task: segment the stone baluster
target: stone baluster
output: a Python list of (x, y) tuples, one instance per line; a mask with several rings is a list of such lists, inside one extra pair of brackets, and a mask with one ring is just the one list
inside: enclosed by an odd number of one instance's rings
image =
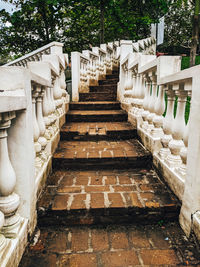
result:
[(141, 114), (143, 105), (143, 99), (144, 95), (143, 90), (144, 92), (143, 85), (144, 85), (143, 82), (143, 75), (139, 73), (137, 73), (137, 87), (136, 98), (134, 102), (135, 106), (134, 116), (135, 114), (135, 116), (139, 116)]
[(140, 116), (144, 111), (144, 106), (146, 102), (146, 100), (148, 97), (146, 86), (147, 79), (145, 74), (141, 74), (140, 79), (141, 77), (141, 88), (139, 97), (141, 104), (140, 102), (139, 111)]
[[(180, 151), (180, 156), (182, 161), (182, 165), (181, 163), (180, 167), (177, 167), (175, 170), (185, 181), (186, 173), (187, 155), (188, 145), (189, 130), (190, 120), (190, 115), (187, 122), (187, 124), (185, 124), (184, 132), (183, 137), (184, 146), (182, 147)], [(187, 91), (189, 98), (189, 102), (191, 98), (191, 86), (190, 82), (189, 84), (186, 83), (184, 87), (185, 90), (188, 86), (190, 91)]]
[(180, 167), (177, 167), (175, 170), (185, 181), (186, 173), (187, 155), (188, 145), (189, 129), (189, 120), (187, 124), (185, 127), (183, 138), (184, 145), (181, 149), (180, 152), (180, 156), (182, 161), (182, 165), (181, 163)]
[(40, 87), (38, 88), (39, 94), (36, 100), (36, 113), (37, 121), (39, 129), (39, 133), (40, 132), (38, 141), (40, 144), (42, 149), (41, 154), (43, 160), (46, 161), (48, 157), (47, 153), (45, 152), (45, 148), (47, 144), (47, 139), (45, 137), (46, 128), (43, 116), (42, 107), (42, 103), (45, 89), (43, 88), (45, 87)]
[(38, 173), (40, 168), (41, 168), (43, 163), (40, 157), (40, 153), (42, 149), (42, 147), (39, 141), (40, 133), (40, 129), (39, 127), (37, 118), (36, 113), (36, 98), (39, 96), (40, 88), (33, 85), (32, 88), (32, 111), (33, 121), (34, 139), (34, 146), (36, 155), (35, 160), (36, 173)]
[(151, 94), (151, 80), (147, 74), (146, 77), (146, 83), (145, 98), (143, 103), (143, 107), (144, 111), (141, 114), (143, 120), (142, 127), (145, 131), (148, 127), (148, 122), (147, 118), (150, 112), (149, 111), (149, 106)]
[(124, 91), (128, 90), (127, 89), (128, 77), (128, 73), (127, 64), (125, 64), (123, 65), (124, 77)]
[(157, 77), (155, 73), (151, 73), (149, 77), (150, 77), (152, 84), (152, 92), (150, 98), (148, 109), (149, 111), (149, 115), (147, 117), (148, 124), (147, 131), (150, 133), (153, 129), (154, 128), (153, 121), (155, 114), (155, 104), (157, 97)]
[(171, 152), (172, 153), (168, 155), (166, 159), (166, 164), (167, 162), (168, 166), (172, 168), (180, 166), (182, 162), (180, 155), (180, 151), (184, 144), (182, 140), (184, 135), (185, 123), (185, 107), (187, 99), (187, 91), (181, 90), (176, 90), (175, 93), (178, 98), (176, 116), (173, 122), (172, 131), (172, 138), (169, 143), (169, 148)]
[(165, 91), (167, 95), (167, 108), (166, 115), (163, 121), (163, 130), (164, 134), (161, 138), (161, 142), (162, 146), (163, 146), (159, 152), (159, 154), (160, 158), (164, 160), (170, 153), (169, 144), (169, 143), (172, 138), (172, 130), (174, 118), (173, 111), (174, 113), (174, 108), (175, 94), (173, 90), (172, 91), (171, 86), (168, 86), (168, 89), (165, 89)]
[[(48, 116), (50, 123), (49, 129), (51, 132), (53, 136), (54, 134), (57, 130), (57, 125), (56, 127), (55, 123), (57, 119), (57, 115), (56, 117), (55, 110), (56, 110), (55, 107), (53, 93), (53, 89), (55, 89), (51, 87), (47, 87), (47, 97), (49, 108), (49, 114)], [(62, 103), (62, 99), (61, 99), (57, 100), (57, 105), (56, 103), (57, 108), (60, 108), (60, 102), (58, 101), (61, 101), (61, 105)], [(60, 111), (58, 111), (59, 113), (60, 115)], [(59, 80), (58, 81), (59, 83)]]
[(48, 141), (50, 139), (53, 134), (52, 128), (50, 128), (51, 122), (50, 117), (49, 119), (50, 111), (51, 113), (50, 107), (47, 96), (47, 88), (44, 88), (44, 93), (42, 105), (43, 115), (44, 121), (46, 128), (45, 137)]
[(133, 86), (132, 73), (132, 71), (127, 68), (126, 69), (127, 76), (126, 79), (126, 89), (124, 90), (131, 90)]
[(82, 88), (83, 78), (83, 63), (81, 59), (80, 60), (80, 85)]
[[(60, 87), (60, 77), (57, 76), (53, 81), (54, 82), (53, 87), (51, 90), (50, 87), (47, 91), (47, 97), (49, 97), (49, 101), (51, 109), (51, 113), (52, 115), (55, 111), (53, 103), (52, 99), (53, 100), (55, 101), (56, 108), (56, 112), (57, 111), (59, 116), (62, 115), (62, 111), (61, 107), (63, 102), (62, 99), (63, 92)], [(53, 94), (51, 96), (51, 92), (52, 90)], [(55, 123), (55, 116), (53, 119)]]
[[(7, 133), (7, 129), (11, 126), (11, 121), (15, 116), (15, 112), (10, 112), (1, 114), (0, 123), (0, 211), (4, 214), (5, 218), (4, 225), (1, 229), (1, 233), (3, 233), (5, 237), (10, 238), (16, 238), (22, 223), (22, 218), (16, 213), (20, 203), (19, 197), (14, 191), (16, 183), (16, 175), (11, 163), (9, 156), (7, 139), (8, 137)], [(1, 240), (3, 241), (2, 235)], [(2, 214), (1, 219), (2, 221)]]
[(91, 58), (88, 65), (88, 73), (89, 83), (91, 83), (89, 82), (93, 80), (93, 63), (92, 58)]
[(164, 93), (163, 85), (160, 85), (159, 87), (158, 96), (156, 100), (155, 107), (155, 112), (156, 116), (154, 116), (153, 121), (154, 127), (151, 133), (153, 137), (161, 138), (162, 137), (164, 133), (162, 128), (163, 124), (163, 116), (162, 116), (164, 112), (165, 108), (165, 104)]
[(62, 92), (62, 99), (63, 105), (62, 110), (63, 112), (61, 113), (65, 114), (65, 104), (66, 104), (68, 99), (67, 98), (67, 94), (68, 96), (66, 89), (65, 74), (64, 69), (62, 69), (61, 72), (60, 81), (60, 85)]

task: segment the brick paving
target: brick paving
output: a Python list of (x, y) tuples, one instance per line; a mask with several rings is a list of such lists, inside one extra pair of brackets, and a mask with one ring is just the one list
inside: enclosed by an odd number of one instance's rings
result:
[(105, 227), (99, 226), (85, 226), (58, 228), (60, 229), (50, 228), (41, 228), (39, 238), (35, 244), (31, 244), (27, 250), (21, 262), (20, 267), (32, 267), (37, 266), (44, 267), (48, 266), (57, 267), (55, 266), (63, 267), (120, 267), (143, 266), (199, 266), (200, 262), (199, 253), (199, 249), (192, 236), (189, 240), (184, 234), (177, 223), (166, 223), (160, 222), (156, 225), (134, 225), (118, 226), (114, 225)]
[(64, 141), (60, 143), (58, 148), (55, 154), (54, 155), (54, 159), (57, 158), (69, 158), (67, 159), (84, 158), (88, 159), (91, 158), (114, 158), (121, 157), (119, 158), (138, 157), (148, 155), (150, 155), (148, 151), (143, 148), (140, 144), (139, 141), (134, 139), (135, 140), (115, 141), (110, 142), (106, 141), (93, 142), (83, 141), (80, 142), (76, 141)]
[(70, 170), (56, 171), (49, 177), (47, 186), (44, 194), (38, 203), (38, 207), (43, 210), (62, 210), (83, 209), (87, 210), (91, 209), (100, 208), (121, 207), (126, 208), (130, 207), (141, 208), (151, 208), (155, 209), (159, 208), (171, 208), (172, 210), (177, 208), (177, 200), (156, 174), (154, 170), (141, 169), (137, 170), (114, 170), (74, 171)]
[[(191, 266), (200, 264), (199, 249), (192, 237), (188, 240), (177, 223), (180, 209), (180, 203), (152, 167), (152, 156), (137, 139), (137, 132), (127, 121), (127, 114), (120, 109), (120, 105), (116, 100), (116, 84), (118, 80), (118, 74), (107, 75), (107, 80), (99, 81), (100, 87), (92, 87), (90, 93), (80, 94), (80, 102), (70, 104), (71, 112), (66, 116), (67, 122), (61, 131), (61, 140), (58, 148), (53, 157), (53, 172), (48, 178), (46, 187), (38, 203), (38, 231), (23, 257), (20, 267), (48, 266), (85, 267), (120, 267), (143, 266)], [(106, 92), (92, 92), (92, 90), (100, 91), (103, 87)]]

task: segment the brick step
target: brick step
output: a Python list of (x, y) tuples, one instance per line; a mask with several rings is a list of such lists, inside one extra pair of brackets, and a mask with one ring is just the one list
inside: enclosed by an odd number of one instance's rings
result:
[(119, 110), (120, 108), (120, 103), (115, 101), (101, 101), (97, 102), (97, 101), (95, 102), (71, 102), (69, 106), (69, 109), (72, 110)]
[(119, 68), (118, 70), (114, 70), (113, 69), (112, 74), (115, 74), (119, 75)]
[(38, 224), (44, 226), (68, 225), (95, 224), (115, 224), (136, 223), (143, 224), (156, 223), (162, 220), (166, 222), (171, 221), (178, 220), (180, 208), (180, 204), (176, 198), (169, 190), (159, 178), (153, 170), (146, 169), (140, 169), (118, 170), (114, 169), (110, 170), (86, 171), (56, 171), (48, 178), (48, 185), (42, 197), (38, 203)]
[(126, 122), (120, 122), (112, 123), (108, 122), (84, 123), (80, 122), (78, 123), (68, 123), (63, 126), (61, 130), (60, 135), (61, 140), (74, 140), (91, 141), (110, 140), (131, 139), (137, 137), (137, 132), (135, 128), (134, 130), (130, 123)]
[(104, 92), (113, 93), (117, 93), (117, 85), (100, 85), (98, 86), (90, 86), (90, 92)]
[(103, 79), (105, 80), (100, 80), (98, 81), (99, 85), (103, 85), (116, 84), (116, 86), (119, 81), (119, 77), (118, 79), (108, 79), (110, 80)]
[(137, 139), (130, 139), (132, 140), (116, 141), (111, 142), (105, 141), (98, 141), (94, 142), (82, 141), (61, 141), (57, 150), (53, 157), (53, 168), (58, 169), (81, 168), (89, 168), (93, 169), (98, 168), (111, 168), (117, 166), (120, 168), (137, 168), (151, 165), (152, 161), (152, 157), (150, 152), (145, 149)]
[(116, 74), (112, 74), (106, 75), (106, 79), (109, 79), (107, 80), (112, 79), (119, 79), (119, 75), (117, 72)]
[(97, 110), (99, 111), (93, 110), (71, 110), (67, 113), (66, 117), (66, 121), (71, 122), (104, 122), (108, 121), (113, 122), (127, 121), (127, 119), (128, 117), (126, 112), (122, 110)]
[(113, 94), (106, 92), (91, 92), (89, 93), (80, 93), (79, 96), (79, 101), (116, 101), (116, 93), (111, 93)]

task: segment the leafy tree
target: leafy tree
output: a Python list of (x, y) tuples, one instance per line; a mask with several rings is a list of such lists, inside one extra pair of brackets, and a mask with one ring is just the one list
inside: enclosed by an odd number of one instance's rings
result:
[(64, 43), (65, 52), (69, 52), (77, 50), (87, 49), (91, 43), (92, 47), (100, 44), (99, 43), (123, 39), (137, 40), (148, 36), (150, 32), (150, 24), (157, 21), (159, 17), (166, 13), (169, 7), (169, 1), (161, 0), (90, 0), (82, 0), (4, 0), (15, 4), (17, 8), (13, 14), (10, 14), (4, 10), (0, 11), (0, 54), (1, 61), (6, 62), (10, 56), (20, 56), (52, 41), (59, 41)]
[(173, 54), (189, 53), (189, 50), (191, 46), (192, 28), (192, 18), (194, 6), (193, 7), (193, 2), (188, 0), (181, 0), (177, 1), (172, 1), (169, 7), (168, 11), (165, 15), (165, 23), (164, 44), (160, 46), (159, 45), (159, 50)]

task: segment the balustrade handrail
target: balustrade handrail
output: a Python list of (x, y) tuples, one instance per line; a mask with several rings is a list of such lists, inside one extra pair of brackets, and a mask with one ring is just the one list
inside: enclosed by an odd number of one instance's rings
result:
[(18, 64), (19, 62), (26, 61), (31, 61), (31, 58), (34, 56), (39, 54), (40, 56), (44, 54), (50, 54), (50, 48), (54, 46), (58, 46), (63, 47), (63, 44), (59, 42), (52, 42), (48, 44), (25, 55), (13, 61), (9, 62), (3, 66), (12, 66)]
[(196, 76), (199, 75), (200, 71), (200, 66), (198, 65), (184, 70), (182, 70), (173, 74), (162, 77), (158, 80), (158, 84), (160, 85), (176, 83), (180, 83), (185, 81), (191, 79)]

